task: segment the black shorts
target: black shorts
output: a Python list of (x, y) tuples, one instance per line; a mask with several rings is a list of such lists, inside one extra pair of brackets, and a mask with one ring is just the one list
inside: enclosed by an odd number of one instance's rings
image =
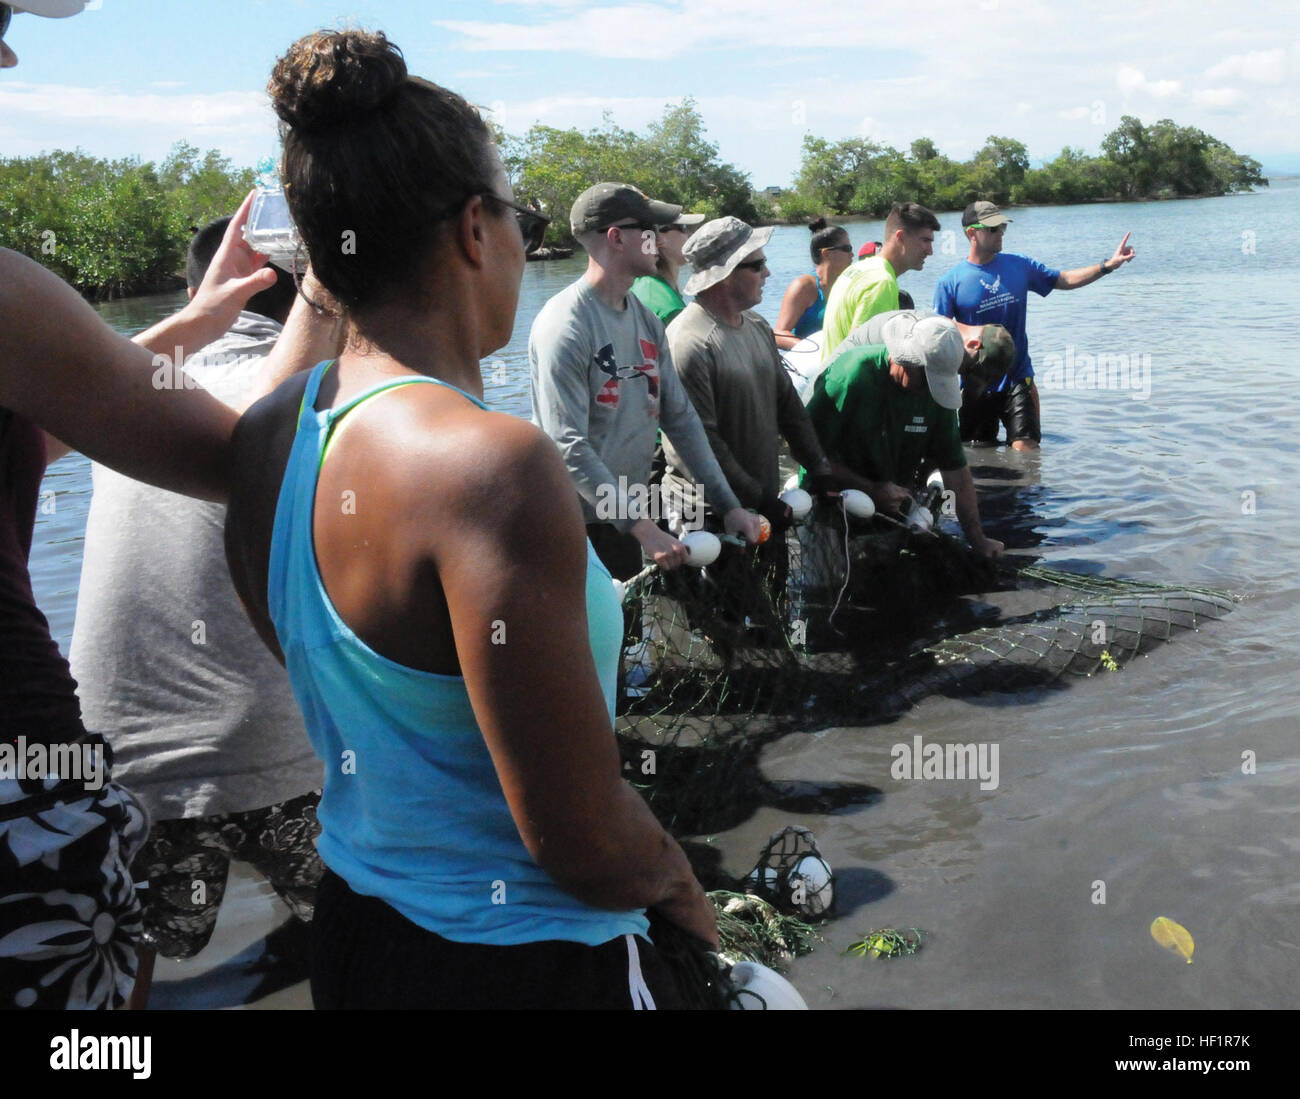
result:
[(453, 942), (414, 924), (382, 900), (355, 893), (341, 877), (326, 869), (318, 889), (312, 940), (312, 999), (316, 1009), (543, 1009), (628, 1010), (676, 1008), (682, 1006), (666, 962), (644, 938), (627, 935), (593, 947), (574, 942), (548, 941), (505, 946)]
[(997, 443), (1000, 423), (1006, 427), (1008, 443), (1023, 439), (1041, 443), (1041, 431), (1033, 378), (1029, 377), (1000, 392), (986, 391), (973, 401), (964, 400), (959, 415), (961, 438), (965, 442)]

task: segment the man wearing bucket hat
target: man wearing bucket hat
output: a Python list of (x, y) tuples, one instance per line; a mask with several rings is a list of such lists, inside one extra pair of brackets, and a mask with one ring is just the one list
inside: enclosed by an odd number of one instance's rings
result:
[(983, 535), (974, 485), (960, 439), (956, 413), (962, 404), (959, 373), (965, 350), (960, 332), (949, 318), (931, 316), (920, 320), (901, 314), (883, 325), (883, 344), (853, 348), (837, 358), (817, 380), (807, 408), (827, 455), (862, 479), (852, 486), (868, 492), (881, 510), (897, 510), (928, 467), (940, 469), (946, 489), (954, 493), (957, 517), (974, 550), (987, 557), (1001, 556), (1003, 543)]
[[(978, 326), (956, 322), (966, 350), (960, 370), (964, 403), (981, 395), (986, 387), (1000, 381), (1013, 365), (1016, 351), (1013, 339), (1004, 327), (993, 324)], [(905, 316), (917, 321), (936, 315), (932, 310), (912, 308), (879, 314), (855, 329), (831, 354), (832, 361), (851, 348), (882, 344), (885, 327), (894, 317)]]
[(1024, 255), (1002, 253), (1006, 228), (1011, 222), (994, 203), (982, 200), (971, 203), (963, 213), (962, 224), (971, 247), (967, 258), (952, 266), (937, 282), (932, 303), (936, 312), (970, 325), (1000, 324), (1010, 332), (1016, 348), (1015, 362), (1003, 378), (977, 399), (971, 394), (961, 410), (960, 423), (962, 439), (983, 442), (997, 442), (1000, 423), (1006, 426), (1008, 443), (1016, 450), (1036, 449), (1041, 441), (1040, 411), (1025, 327), (1028, 291), (1045, 296), (1054, 289), (1073, 290), (1090, 284), (1135, 258), (1127, 233), (1112, 255), (1099, 263), (1067, 271), (1058, 271)]
[[(789, 510), (780, 499), (779, 446), (783, 436), (789, 443), (793, 456), (827, 487), (831, 470), (806, 411), (782, 365), (771, 327), (752, 310), (761, 300), (768, 271), (763, 251), (774, 229), (754, 229), (734, 216), (708, 221), (689, 241), (683, 253), (694, 269), (685, 289), (697, 297), (667, 329), (674, 362), (729, 484), (745, 506), (756, 509), (780, 529), (789, 519)], [(696, 480), (690, 464), (670, 443), (665, 446), (668, 468), (663, 485), (675, 511), (682, 500), (693, 504)]]
[(759, 517), (743, 510), (710, 449), (704, 429), (675, 371), (662, 322), (629, 290), (635, 278), (656, 272), (656, 229), (677, 222), (682, 207), (652, 200), (631, 185), (607, 182), (594, 185), (578, 197), (571, 210), (571, 230), (590, 257), (585, 275), (546, 303), (534, 322), (528, 339), (534, 421), (558, 444), (576, 486), (591, 543), (615, 579), (627, 579), (641, 569), (642, 553), (666, 569), (686, 563), (686, 546), (658, 527), (649, 482), (659, 424), (723, 513), (726, 530), (758, 541)]

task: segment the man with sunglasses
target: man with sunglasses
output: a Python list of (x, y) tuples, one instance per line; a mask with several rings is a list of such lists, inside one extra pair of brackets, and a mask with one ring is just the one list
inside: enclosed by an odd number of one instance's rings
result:
[(941, 277), (934, 291), (933, 306), (936, 312), (970, 325), (1000, 325), (1010, 331), (1017, 351), (1014, 365), (1001, 380), (978, 396), (971, 394), (961, 407), (960, 422), (962, 440), (996, 443), (1001, 422), (1006, 427), (1008, 443), (1016, 450), (1036, 449), (1041, 441), (1039, 400), (1029, 353), (1025, 325), (1029, 290), (1044, 297), (1054, 289), (1070, 290), (1091, 284), (1135, 258), (1127, 233), (1111, 256), (1097, 264), (1067, 271), (1054, 270), (1027, 256), (1002, 253), (1005, 230), (1010, 221), (992, 201), (978, 201), (968, 205), (961, 220), (970, 245), (969, 254)]
[[(831, 470), (807, 414), (781, 362), (772, 328), (752, 310), (762, 300), (764, 284), (769, 276), (764, 250), (773, 228), (754, 229), (733, 216), (708, 221), (689, 241), (684, 252), (694, 270), (685, 290), (697, 296), (668, 328), (669, 343), (679, 375), (703, 423), (712, 450), (741, 502), (765, 516), (778, 531), (788, 524), (791, 512), (779, 498), (781, 481), (779, 461), (781, 438), (787, 439), (794, 457), (818, 476), (820, 487), (829, 489)], [(665, 448), (668, 466), (663, 485), (673, 513), (690, 513), (707, 500), (699, 502), (692, 466), (670, 443)]]
[(686, 562), (686, 546), (657, 525), (660, 512), (650, 490), (652, 462), (659, 427), (703, 482), (709, 497), (723, 514), (727, 531), (758, 541), (759, 517), (744, 510), (714, 457), (699, 418), (676, 374), (662, 323), (630, 290), (635, 279), (657, 271), (656, 228), (678, 222), (681, 206), (655, 201), (627, 183), (597, 183), (577, 198), (569, 215), (573, 235), (588, 253), (587, 271), (575, 283), (548, 301), (533, 323), (529, 340), (533, 419), (558, 445), (573, 478), (592, 545), (614, 578), (627, 579), (641, 569), (643, 554), (662, 567), (672, 569)]
[(919, 320), (903, 312), (883, 324), (882, 344), (851, 348), (834, 360), (816, 380), (807, 410), (827, 455), (858, 478), (844, 485), (869, 492), (879, 510), (893, 512), (903, 506), (929, 469), (939, 469), (946, 489), (954, 492), (957, 517), (973, 549), (990, 559), (1002, 555), (1004, 544), (983, 534), (974, 484), (959, 435), (956, 411), (962, 403), (958, 375), (966, 349), (960, 332), (950, 318), (931, 316)]

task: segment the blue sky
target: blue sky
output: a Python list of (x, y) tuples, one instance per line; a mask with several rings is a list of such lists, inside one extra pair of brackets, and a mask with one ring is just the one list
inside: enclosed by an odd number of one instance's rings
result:
[(91, 0), (90, 9), (66, 21), (16, 15), (7, 40), (20, 57), (18, 68), (0, 73), (0, 156), (79, 146), (96, 155), (159, 159), (180, 138), (251, 165), (276, 149), (275, 127), (263, 91), (273, 61), (295, 37), (322, 26), (355, 25), (382, 29), (404, 49), (411, 70), (455, 89), (494, 114), (509, 132), (522, 132), (536, 120), (560, 127), (597, 125), (605, 109), (624, 127), (640, 129), (670, 102), (694, 96), (723, 158), (750, 172), (755, 185), (787, 185), (797, 168), (803, 133), (832, 138), (865, 135), (903, 148), (917, 136), (929, 136), (949, 155), (965, 159), (992, 133), (1018, 138), (1037, 162), (1072, 144), (1092, 152), (1125, 112), (1149, 122), (1165, 117), (1206, 130), (1277, 171), (1300, 171), (1300, 27), (1294, 2), (1138, 4), (1117, 0), (1081, 4), (1022, 0), (947, 0), (906, 6), (802, 0), (640, 0), (630, 3), (548, 0), (460, 3), (393, 0)]

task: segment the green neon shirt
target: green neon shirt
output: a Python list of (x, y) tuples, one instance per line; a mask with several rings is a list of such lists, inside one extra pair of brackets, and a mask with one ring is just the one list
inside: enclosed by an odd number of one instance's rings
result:
[(899, 298), (897, 277), (891, 264), (881, 256), (873, 256), (855, 263), (841, 273), (834, 283), (827, 299), (823, 328), (823, 362), (827, 359), (833, 350), (857, 327), (865, 323), (875, 314), (899, 309)]

